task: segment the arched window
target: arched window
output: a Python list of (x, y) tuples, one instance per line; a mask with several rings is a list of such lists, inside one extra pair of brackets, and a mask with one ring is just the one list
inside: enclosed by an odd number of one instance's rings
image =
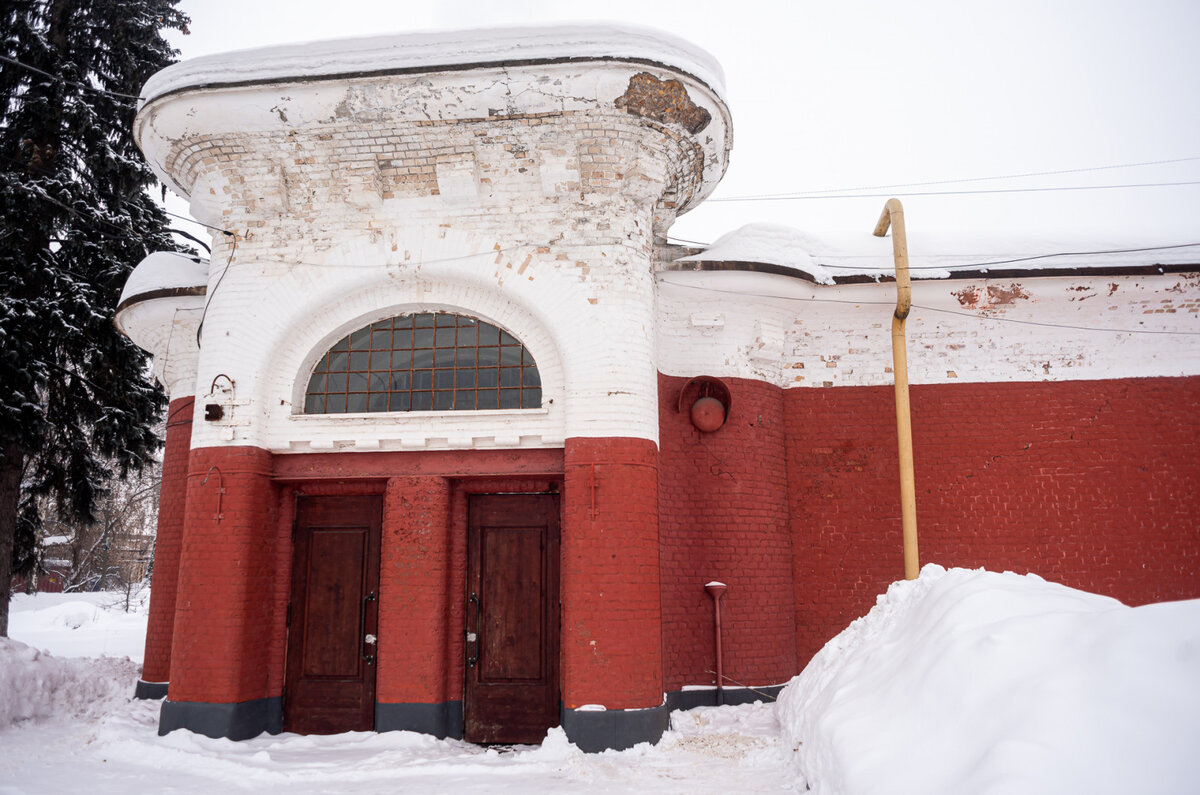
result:
[(467, 316), (443, 313), (419, 313), (390, 318), (359, 329), (340, 340), (318, 360), (306, 390), (304, 412), (308, 414), (539, 408), (541, 404), (541, 381), (533, 358), (517, 339), (493, 325)]

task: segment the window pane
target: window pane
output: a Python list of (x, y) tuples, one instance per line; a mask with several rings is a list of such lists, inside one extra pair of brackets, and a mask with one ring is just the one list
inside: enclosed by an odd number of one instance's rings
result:
[(502, 365), (519, 365), (521, 362), (521, 347), (506, 346), (501, 348), (500, 359)]
[(346, 352), (330, 352), (328, 359), (327, 371), (331, 372), (346, 371), (349, 359)]
[(321, 357), (309, 378), (303, 406), (306, 413), (381, 412), (537, 408), (541, 401), (541, 379), (532, 356), (512, 335), (491, 324), (456, 314), (427, 312), (399, 316), (375, 322), (342, 338)]

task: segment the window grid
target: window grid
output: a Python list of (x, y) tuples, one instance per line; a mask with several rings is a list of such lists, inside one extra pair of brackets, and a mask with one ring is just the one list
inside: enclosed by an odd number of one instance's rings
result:
[(340, 340), (317, 362), (305, 393), (304, 413), (309, 414), (538, 408), (541, 404), (541, 382), (534, 360), (519, 341), (494, 325), (466, 316), (442, 313), (419, 313), (386, 319), (357, 330)]

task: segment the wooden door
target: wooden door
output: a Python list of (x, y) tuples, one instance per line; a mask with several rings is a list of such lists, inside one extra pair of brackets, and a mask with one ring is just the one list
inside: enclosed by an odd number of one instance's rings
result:
[(464, 738), (474, 743), (534, 743), (542, 741), (548, 729), (559, 724), (559, 601), (559, 512), (558, 495), (477, 495), (469, 497), (467, 606), (466, 611), (467, 632), (464, 701)]
[(377, 496), (300, 497), (297, 507), (284, 700), (284, 731), (318, 734), (373, 730), (375, 702), (375, 655), (378, 618), (379, 553), (382, 499)]

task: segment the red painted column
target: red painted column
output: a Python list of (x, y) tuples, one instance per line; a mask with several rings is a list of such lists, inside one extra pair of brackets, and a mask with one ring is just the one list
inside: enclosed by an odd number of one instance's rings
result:
[(657, 480), (658, 450), (653, 441), (631, 438), (570, 438), (565, 443), (565, 475), (561, 553), (562, 649), (562, 699), (568, 711), (587, 704), (602, 704), (610, 710), (658, 707), (663, 699), (661, 600), (660, 596)]
[(278, 545), (290, 543), (277, 519), (278, 493), (271, 479), (271, 453), (251, 447), (193, 449), (189, 465), (187, 500), (176, 604), (169, 702), (200, 702), (227, 704), (279, 696), (283, 679), (272, 639), (282, 627), (282, 613), (277, 599), (279, 579), (287, 580), (290, 573), (278, 570), (286, 556), (278, 554)]
[[(165, 684), (170, 680), (172, 643), (174, 630), (175, 606), (187, 491), (187, 477), (192, 425), (194, 398), (189, 396), (171, 401), (168, 410), (162, 471), (153, 574), (142, 676), (141, 682)], [(143, 694), (153, 697), (162, 695), (162, 688), (148, 690)], [(139, 696), (144, 693), (139, 686)]]
[(449, 482), (443, 477), (400, 477), (389, 480), (385, 496), (381, 553), (377, 700), (382, 703), (415, 704), (439, 704), (461, 697), (461, 664), (450, 665), (449, 654), (451, 565), (449, 524), (450, 506)]

